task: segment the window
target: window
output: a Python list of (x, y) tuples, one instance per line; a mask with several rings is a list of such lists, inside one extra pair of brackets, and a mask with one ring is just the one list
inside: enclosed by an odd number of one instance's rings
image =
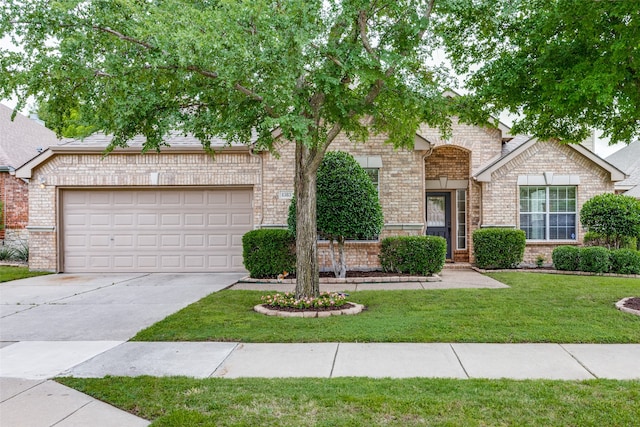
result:
[(457, 231), (457, 249), (466, 249), (466, 190), (457, 190), (456, 193)]
[(527, 240), (576, 240), (576, 186), (520, 186), (520, 227), (526, 234)]
[(363, 168), (371, 180), (379, 195), (379, 169), (377, 168)]

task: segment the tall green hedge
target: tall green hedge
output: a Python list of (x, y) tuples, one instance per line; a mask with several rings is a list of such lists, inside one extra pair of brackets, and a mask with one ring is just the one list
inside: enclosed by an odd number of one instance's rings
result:
[(381, 249), (379, 257), (384, 272), (393, 272), (420, 275), (429, 275), (440, 272), (444, 265), (446, 258), (446, 239), (436, 236), (395, 236), (383, 239), (381, 243)]
[(274, 278), (285, 272), (294, 273), (296, 268), (295, 243), (295, 238), (290, 234), (288, 230), (278, 229), (259, 229), (248, 232), (242, 237), (243, 249), (243, 262), (245, 267), (250, 273), (250, 277), (255, 278)]
[(514, 268), (523, 261), (526, 242), (525, 232), (523, 230), (500, 228), (486, 228), (474, 231), (473, 236), (474, 252), (476, 263), (480, 268), (489, 269)]

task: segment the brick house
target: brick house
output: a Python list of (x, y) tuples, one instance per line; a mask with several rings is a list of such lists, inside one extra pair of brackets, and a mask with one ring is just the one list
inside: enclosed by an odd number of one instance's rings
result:
[(33, 158), (50, 145), (56, 143), (57, 139), (54, 133), (45, 127), (42, 123), (19, 114), (11, 122), (12, 109), (0, 103), (0, 201), (2, 205), (1, 217), (3, 226), (0, 230), (0, 244), (14, 247), (26, 244), (27, 238), (27, 232), (25, 228), (28, 222), (28, 185), (26, 181), (15, 176), (15, 170), (22, 165)]
[[(119, 149), (105, 157), (101, 154), (109, 139), (97, 134), (81, 142), (75, 141), (52, 147), (17, 171), (17, 176), (30, 180), (30, 265), (32, 269), (73, 272), (154, 271), (242, 271), (241, 238), (248, 229), (285, 226), (293, 188), (294, 144), (281, 141), (278, 158), (268, 153), (254, 153), (244, 146), (221, 147), (213, 160), (193, 138), (178, 136), (167, 139), (170, 146), (157, 153), (140, 154), (140, 141), (134, 140), (129, 148)], [(377, 184), (386, 224), (380, 236), (435, 234), (444, 236), (448, 242), (448, 259), (457, 262), (473, 261), (472, 232), (481, 227), (513, 227), (525, 229), (528, 237), (525, 260), (532, 263), (540, 252), (549, 259), (552, 248), (559, 244), (580, 244), (584, 232), (579, 225), (578, 213), (583, 203), (595, 194), (614, 191), (614, 183), (625, 178), (625, 174), (581, 145), (566, 145), (510, 135), (507, 127), (492, 129), (454, 123), (452, 138), (444, 141), (437, 130), (422, 126), (417, 133), (413, 150), (394, 150), (381, 135), (371, 137), (366, 144), (354, 144), (341, 135), (329, 148), (351, 152)], [(379, 240), (348, 242), (347, 251), (349, 268), (370, 269), (378, 267)], [(330, 266), (327, 245), (320, 241), (320, 262), (323, 267)]]

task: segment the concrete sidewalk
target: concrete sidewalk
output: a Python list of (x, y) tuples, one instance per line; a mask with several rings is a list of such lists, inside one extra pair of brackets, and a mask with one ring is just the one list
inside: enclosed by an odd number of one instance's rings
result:
[(113, 346), (111, 342), (104, 343), (104, 352), (77, 363), (64, 357), (50, 357), (44, 349), (58, 347), (62, 344), (73, 345), (80, 354), (84, 344), (92, 349), (101, 342), (69, 343), (21, 342), (0, 349), (3, 363), (0, 367), (0, 377), (44, 380), (58, 376), (91, 377), (98, 378), (106, 376), (187, 376), (197, 378), (218, 377), (227, 378), (250, 377), (308, 377), (329, 378), (350, 376), (379, 378), (383, 377), (400, 378), (414, 377), (435, 378), (490, 378), (578, 380), (600, 378), (624, 380), (640, 379), (640, 344), (501, 344), (479, 343), (317, 343), (299, 344), (204, 342), (127, 342)]
[[(100, 377), (107, 375), (130, 376), (167, 376), (182, 375), (196, 378), (281, 377), (316, 377), (323, 378), (352, 377), (492, 378), (580, 380), (598, 378), (625, 380), (640, 380), (640, 344), (484, 344), (462, 343), (369, 343), (251, 344), (220, 342), (128, 342), (129, 338), (139, 330), (210, 293), (224, 289), (240, 277), (231, 275), (133, 275), (94, 276), (58, 275), (0, 284), (0, 426), (68, 427), (72, 426), (119, 427), (147, 426), (149, 422), (49, 380), (57, 376)], [(327, 290), (351, 291), (369, 289), (504, 288), (503, 284), (471, 270), (444, 270), (440, 282), (397, 282), (384, 285), (369, 283), (320, 285)], [(284, 290), (292, 284), (241, 284), (233, 287), (246, 289), (253, 286), (263, 290)]]

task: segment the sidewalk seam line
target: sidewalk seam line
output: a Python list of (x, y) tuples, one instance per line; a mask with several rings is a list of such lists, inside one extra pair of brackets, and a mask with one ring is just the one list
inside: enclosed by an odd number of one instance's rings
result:
[(330, 372), (329, 377), (329, 378), (333, 378), (333, 373), (335, 368), (335, 364), (337, 359), (338, 351), (339, 351), (340, 343), (337, 343), (336, 349), (334, 355)]
[(458, 361), (459, 364), (467, 378), (468, 379), (470, 379), (471, 378), (463, 364), (460, 358), (453, 345), (453, 343), (450, 343), (449, 345), (455, 356)]
[(591, 375), (596, 379), (600, 378), (585, 365), (575, 356), (569, 351), (565, 348), (563, 344), (558, 344), (563, 350), (564, 351), (578, 363), (584, 369)]
[[(0, 401), (0, 403), (4, 403), (10, 401), (10, 400), (15, 398), (26, 392), (31, 390), (36, 387), (48, 381), (48, 379), (44, 379), (40, 380), (34, 380), (39, 382), (28, 388), (24, 390), (23, 390), (16, 394), (7, 398), (7, 399)], [(20, 380), (25, 378), (9, 377), (2, 377), (5, 378), (16, 379)]]
[(90, 396), (86, 395), (92, 399), (93, 399), (78, 408), (64, 417), (58, 421), (51, 425), (51, 427), (54, 427), (59, 424), (66, 420), (70, 417), (75, 414), (79, 411), (84, 408), (88, 405), (94, 402), (96, 399)]
[(208, 376), (208, 378), (212, 378), (213, 376), (218, 370), (221, 366), (223, 366), (226, 361), (238, 347), (238, 345), (241, 343), (237, 342), (235, 342), (233, 347), (225, 357), (215, 368)]

